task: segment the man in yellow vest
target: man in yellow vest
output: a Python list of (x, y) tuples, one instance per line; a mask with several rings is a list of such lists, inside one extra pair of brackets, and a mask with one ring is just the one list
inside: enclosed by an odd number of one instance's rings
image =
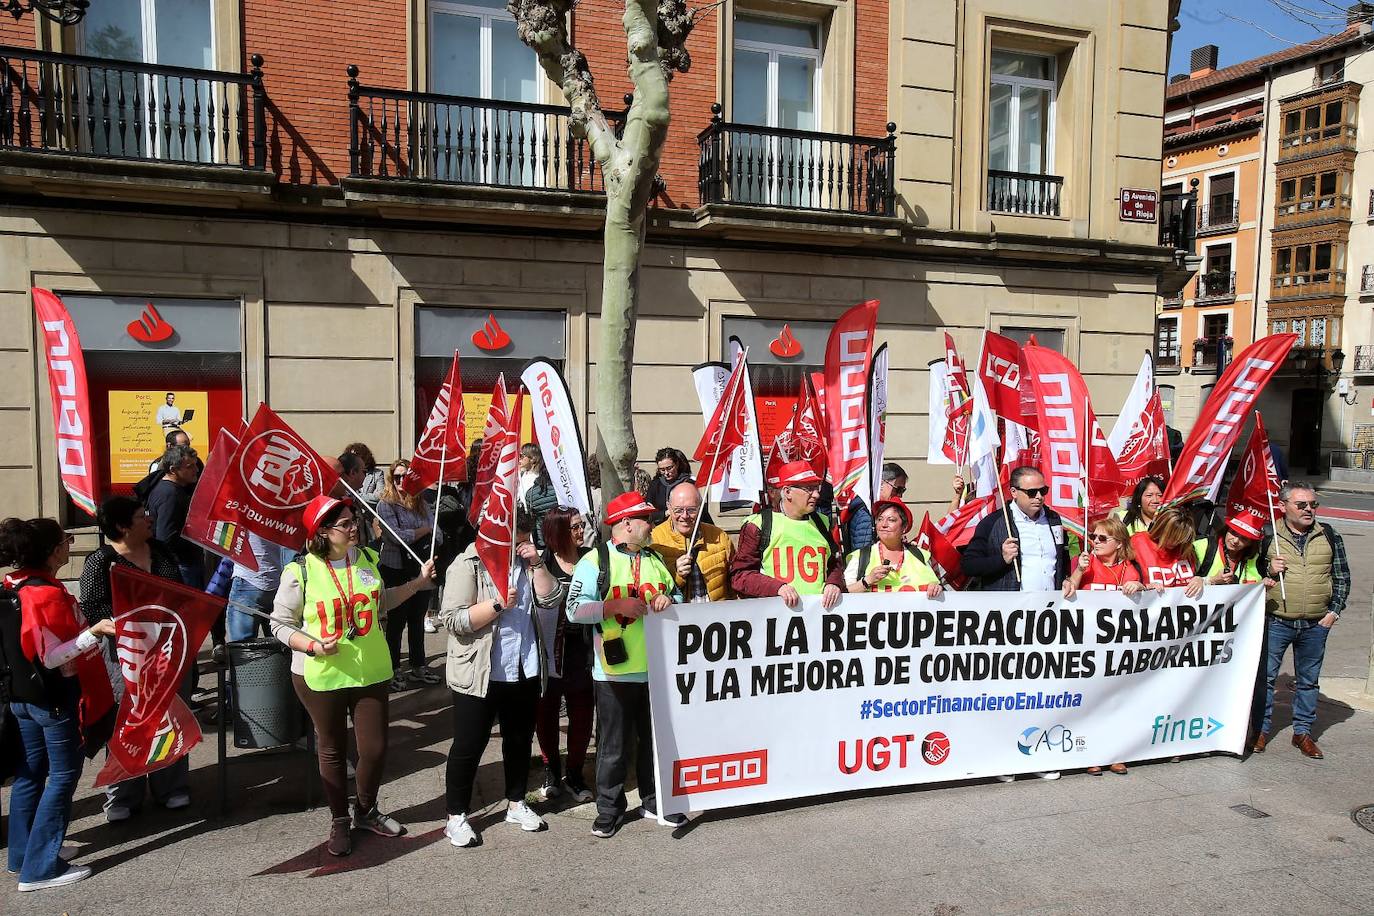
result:
[[(611, 530), (611, 540), (586, 553), (573, 569), (567, 600), (567, 617), (574, 623), (593, 625), (595, 632), (594, 674), (598, 727), (596, 775), (597, 815), (591, 833), (598, 838), (610, 838), (623, 825), (627, 807), (624, 786), (632, 745), (637, 743), (634, 755), (644, 817), (658, 818), (643, 616), (650, 611), (661, 612), (681, 597), (668, 566), (650, 546), (651, 518), (657, 509), (635, 491), (616, 497), (607, 506), (605, 522)], [(682, 815), (667, 815), (664, 819), (676, 827), (686, 822)]]
[(1262, 543), (1260, 554), (1269, 577), (1283, 576), (1282, 586), (1269, 587), (1266, 604), (1267, 681), (1262, 718), (1252, 748), (1257, 754), (1265, 750), (1271, 725), (1275, 683), (1287, 648), (1292, 645), (1295, 682), (1292, 704), (1293, 744), (1308, 758), (1321, 759), (1325, 756), (1310, 734), (1316, 715), (1319, 692), (1318, 682), (1328, 635), (1345, 609), (1351, 586), (1350, 566), (1342, 538), (1328, 525), (1317, 520), (1318, 495), (1309, 484), (1293, 482), (1280, 489), (1281, 518), (1274, 523), (1273, 534)]
[[(672, 571), (678, 588), (684, 588), (691, 571), (692, 557), (687, 551), (687, 542), (696, 527), (695, 560), (705, 580), (707, 596), (713, 602), (735, 597), (728, 583), (729, 566), (734, 554), (734, 546), (727, 532), (704, 521), (697, 527), (697, 520), (702, 504), (702, 496), (695, 484), (689, 480), (679, 484), (670, 491), (667, 503), (668, 518), (652, 530), (652, 545)], [(688, 595), (694, 601), (697, 595)]]
[(737, 551), (730, 567), (731, 584), (739, 597), (781, 597), (789, 608), (795, 608), (802, 595), (822, 595), (822, 607), (830, 610), (839, 600), (845, 585), (843, 568), (830, 532), (829, 520), (815, 512), (821, 481), (807, 461), (784, 464), (778, 473), (781, 512), (765, 508), (747, 520), (740, 531)]

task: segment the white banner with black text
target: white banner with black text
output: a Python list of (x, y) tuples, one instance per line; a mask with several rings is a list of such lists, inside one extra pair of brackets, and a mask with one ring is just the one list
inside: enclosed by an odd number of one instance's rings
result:
[(1117, 591), (1082, 591), (1070, 601), (1055, 593), (947, 593), (936, 599), (909, 592), (846, 595), (833, 611), (822, 611), (819, 596), (805, 598), (794, 612), (778, 598), (675, 605), (645, 621), (660, 813), (682, 813), (862, 789), (1101, 766), (1197, 753), (1243, 751), (1264, 630), (1262, 586), (1210, 586), (1195, 600), (1178, 588), (1128, 597)]

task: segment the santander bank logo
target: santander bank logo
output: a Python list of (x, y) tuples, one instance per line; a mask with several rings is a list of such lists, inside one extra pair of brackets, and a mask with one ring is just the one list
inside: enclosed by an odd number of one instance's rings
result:
[(493, 315), (489, 314), (488, 319), (484, 322), (483, 327), (474, 333), (471, 339), (475, 346), (486, 352), (496, 352), (512, 344), (512, 339)]
[(781, 359), (790, 359), (801, 355), (803, 351), (802, 345), (790, 330), (789, 325), (785, 323), (778, 337), (771, 341), (769, 345), (769, 351), (775, 356)]
[(126, 326), (126, 330), (131, 337), (140, 342), (148, 344), (166, 341), (175, 333), (175, 328), (163, 318), (151, 302), (147, 302), (139, 318)]
[(763, 749), (735, 753), (674, 760), (672, 794), (677, 796), (767, 784), (768, 778), (768, 751)]

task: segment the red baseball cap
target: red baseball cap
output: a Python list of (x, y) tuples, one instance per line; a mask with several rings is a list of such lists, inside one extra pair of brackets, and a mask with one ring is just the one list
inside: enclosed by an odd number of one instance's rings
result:
[(1236, 514), (1227, 519), (1226, 526), (1231, 532), (1241, 537), (1251, 540), (1258, 540), (1264, 535), (1255, 517), (1243, 514)]
[(324, 518), (338, 507), (343, 506), (352, 507), (352, 501), (348, 499), (339, 499), (325, 494), (313, 498), (306, 506), (303, 512), (303, 521), (307, 538), (315, 536)]
[(642, 495), (637, 492), (628, 492), (616, 497), (608, 504), (606, 512), (606, 525), (613, 525), (623, 520), (631, 518), (649, 518), (657, 511), (655, 507), (644, 499)]
[(802, 461), (795, 461), (784, 464), (778, 471), (776, 484), (780, 487), (819, 484), (823, 482), (808, 462)]
[(895, 508), (901, 516), (905, 526), (904, 531), (910, 531), (914, 524), (914, 517), (909, 508), (902, 502), (898, 500), (880, 500), (873, 504), (872, 513), (875, 524), (877, 519), (884, 510), (891, 508)]

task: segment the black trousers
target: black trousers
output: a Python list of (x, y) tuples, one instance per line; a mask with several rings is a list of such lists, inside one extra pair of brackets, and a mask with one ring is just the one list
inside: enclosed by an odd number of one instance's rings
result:
[(621, 815), (626, 811), (627, 803), (624, 788), (632, 746), (642, 804), (646, 810), (657, 811), (649, 691), (648, 683), (595, 681), (597, 715), (596, 798), (598, 814)]
[[(401, 604), (389, 610), (386, 625), (386, 635), (394, 669), (399, 672), (400, 668), (402, 636), (407, 636), (411, 669), (424, 668), (427, 660), (423, 621), (430, 597), (430, 591), (420, 591)], [(384, 584), (388, 588), (404, 584), (414, 578), (418, 573), (386, 566), (380, 566)]]
[(539, 679), (527, 679), (517, 682), (490, 681), (485, 698), (451, 692), (454, 738), (447, 761), (445, 790), (447, 814), (469, 814), (475, 778), (483, 754), (490, 739), (493, 722), (500, 724), (506, 797), (508, 801), (524, 800), (528, 782), (539, 692)]

